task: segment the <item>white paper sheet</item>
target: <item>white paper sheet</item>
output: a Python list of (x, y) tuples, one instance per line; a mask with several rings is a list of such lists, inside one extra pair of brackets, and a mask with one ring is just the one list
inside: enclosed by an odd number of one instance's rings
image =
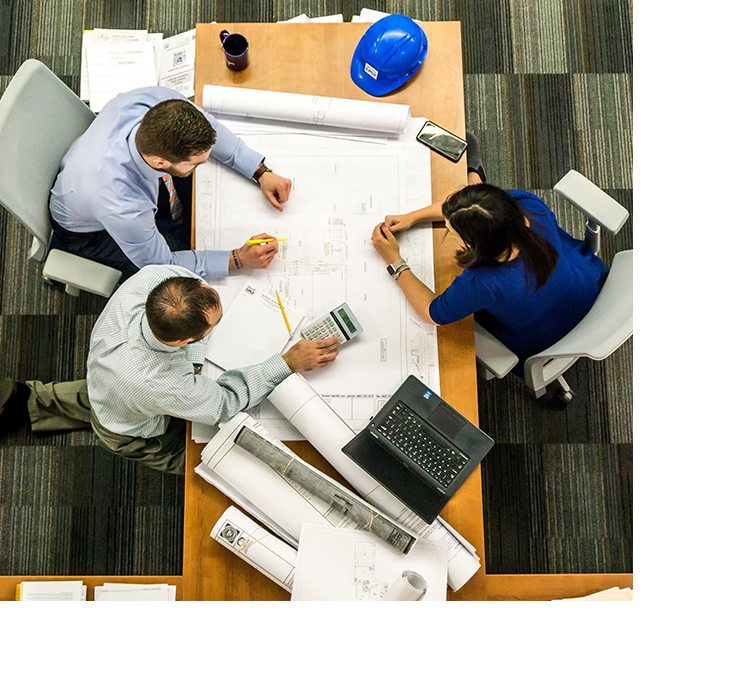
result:
[(291, 331), (288, 330), (276, 296), (276, 292), (267, 292), (246, 282), (240, 292), (226, 310), (220, 322), (213, 331), (207, 343), (206, 358), (224, 370), (258, 364), (274, 355), (283, 351), (292, 334), (297, 331), (305, 317), (293, 309), (284, 307)]
[(93, 39), (86, 47), (89, 84), (90, 109), (97, 114), (107, 102), (119, 94), (140, 87), (157, 85), (158, 81), (153, 45), (147, 41), (95, 41), (93, 35)]
[(159, 63), (159, 85), (178, 91), (188, 98), (194, 97), (195, 35), (195, 29), (164, 39), (161, 48), (161, 59)]
[(402, 555), (369, 533), (333, 529), (305, 524), (301, 532), (292, 597), (292, 601), (378, 601), (382, 599), (395, 579), (408, 569), (415, 571), (428, 581), (428, 589), (422, 601), (442, 601), (446, 600), (447, 550), (444, 543), (423, 540), (418, 542), (408, 554)]

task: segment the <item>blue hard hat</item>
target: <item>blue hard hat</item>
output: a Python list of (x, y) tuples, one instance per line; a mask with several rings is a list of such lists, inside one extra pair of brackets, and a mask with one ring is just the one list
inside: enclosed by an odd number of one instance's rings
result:
[(420, 26), (411, 19), (403, 15), (395, 14), (382, 18), (367, 29), (356, 47), (351, 66), (351, 77), (354, 83), (372, 96), (384, 96), (399, 87), (413, 76), (425, 59), (428, 44), (426, 35)]

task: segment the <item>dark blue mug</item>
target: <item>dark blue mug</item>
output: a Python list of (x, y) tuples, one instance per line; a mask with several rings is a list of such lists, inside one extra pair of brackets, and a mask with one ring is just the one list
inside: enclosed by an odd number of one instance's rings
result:
[(242, 34), (232, 33), (232, 34), (225, 30), (220, 32), (220, 38), (225, 56), (227, 67), (235, 71), (240, 71), (246, 68), (249, 63), (249, 56), (248, 54), (249, 44), (246, 38)]

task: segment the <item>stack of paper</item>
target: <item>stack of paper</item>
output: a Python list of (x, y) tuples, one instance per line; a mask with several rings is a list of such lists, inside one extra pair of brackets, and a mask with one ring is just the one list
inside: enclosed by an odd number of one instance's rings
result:
[(611, 588), (585, 596), (576, 598), (569, 598), (559, 601), (633, 601), (633, 590), (630, 588), (621, 589), (616, 586)]
[(22, 582), (16, 586), (16, 601), (86, 601), (86, 587), (80, 579), (76, 581), (40, 581)]
[(88, 101), (93, 112), (99, 112), (106, 103), (117, 95), (139, 87), (160, 85), (179, 91), (188, 98), (194, 96), (195, 29), (165, 39), (161, 33), (149, 33), (145, 30), (96, 29), (83, 32), (82, 49), (80, 99)]
[[(343, 18), (342, 14), (338, 14), (311, 18), (306, 14), (302, 14), (291, 19), (277, 22), (278, 23), (343, 23)], [(353, 15), (351, 21), (355, 23), (373, 23), (389, 15), (388, 13), (366, 8), (363, 8), (359, 15)]]
[(175, 601), (176, 597), (176, 586), (164, 584), (138, 584), (104, 583), (103, 586), (95, 586), (95, 601), (110, 602), (141, 601)]

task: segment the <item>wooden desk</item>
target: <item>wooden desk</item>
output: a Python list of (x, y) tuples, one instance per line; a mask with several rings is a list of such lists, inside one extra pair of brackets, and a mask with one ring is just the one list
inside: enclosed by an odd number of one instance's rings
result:
[[(349, 77), (352, 54), (367, 25), (351, 24), (259, 24), (197, 25), (195, 101), (201, 105), (203, 84), (213, 84), (374, 101), (410, 104), (413, 116), (424, 116), (461, 135), (465, 132), (460, 23), (456, 22), (423, 23), (430, 45), (425, 62), (412, 80), (388, 96), (376, 100), (357, 87)], [(208, 537), (212, 528), (231, 501), (192, 471), (199, 462), (201, 446), (188, 444), (185, 498), (184, 568), (184, 599), (212, 600), (217, 599), (289, 599), (288, 593)], [(441, 395), (470, 420), (478, 422), (473, 326), (471, 318), (440, 329), (438, 337)], [(480, 472), (478, 468), (441, 514), (475, 547), (483, 562), (483, 528)], [(433, 201), (441, 200), (466, 183), (465, 161), (455, 164), (434, 153), (432, 157), (432, 181)], [(218, 35), (223, 28), (244, 34), (250, 42), (250, 66), (240, 73), (227, 70)], [(445, 230), (437, 228), (435, 233), (436, 287), (443, 291), (457, 273), (450, 246), (440, 243)], [(454, 599), (486, 599), (483, 566), (459, 592), (449, 596)], [(292, 449), (335, 479), (340, 477), (307, 442), (289, 443)]]

